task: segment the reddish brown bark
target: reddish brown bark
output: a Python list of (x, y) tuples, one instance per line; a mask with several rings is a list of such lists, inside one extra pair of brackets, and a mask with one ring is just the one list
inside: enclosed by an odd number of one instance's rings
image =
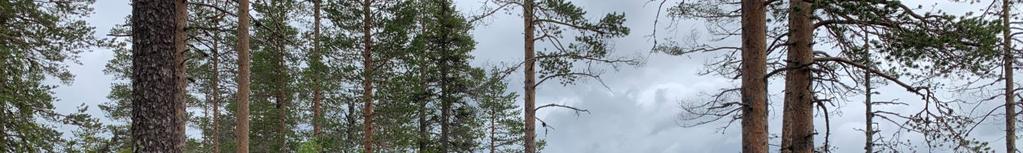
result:
[(813, 61), (812, 48), (811, 44), (813, 31), (812, 21), (811, 17), (812, 13), (811, 3), (804, 0), (790, 0), (789, 25), (790, 38), (789, 42), (791, 45), (787, 57), (788, 70), (786, 70), (783, 124), (782, 144), (781, 149), (782, 153), (812, 153), (814, 149), (813, 146), (813, 135), (814, 131), (813, 122), (813, 93), (811, 89), (812, 75), (809, 67)]
[(237, 49), (239, 70), (237, 78), (238, 90), (236, 94), (238, 100), (237, 109), (238, 113), (236, 114), (237, 126), (235, 132), (237, 143), (237, 153), (249, 153), (249, 105), (251, 64), (250, 66), (249, 47), (249, 0), (239, 0), (238, 17), (238, 32), (237, 36), (238, 42)]
[(534, 0), (523, 0), (523, 7), (524, 31), (524, 61), (524, 73), (525, 77), (524, 86), (524, 120), (525, 124), (524, 149), (525, 153), (536, 153), (535, 128), (535, 81), (536, 77), (535, 64), (536, 60), (535, 56), (534, 43), (535, 36), (534, 29)]
[[(187, 53), (187, 31), (186, 31), (188, 15), (187, 10), (187, 0), (175, 0), (177, 24), (175, 30), (175, 43), (177, 50), (174, 58), (177, 68), (175, 73), (178, 82), (177, 87), (185, 93), (178, 94), (178, 99), (182, 104), (176, 108), (176, 115), (184, 121), (178, 127), (180, 131), (185, 131), (188, 122), (188, 118), (186, 110), (187, 104), (186, 98), (188, 81), (187, 83), (187, 68), (186, 63)], [(187, 140), (186, 136), (183, 133), (178, 139), (183, 142)], [(185, 143), (182, 143), (180, 147), (184, 148)]]
[(372, 16), (370, 6), (373, 1), (371, 0), (364, 0), (362, 7), (363, 7), (363, 37), (364, 49), (362, 54), (363, 58), (363, 66), (364, 70), (363, 75), (363, 94), (364, 106), (363, 110), (364, 116), (364, 139), (363, 141), (364, 153), (374, 153), (373, 147), (374, 143), (373, 136), (373, 86), (372, 77), (373, 71), (372, 46), (372, 35), (371, 30), (372, 24)]
[(743, 0), (741, 6), (742, 18), (742, 86), (741, 90), (743, 107), (742, 129), (743, 153), (764, 153), (768, 152), (768, 134), (766, 90), (767, 85), (765, 77), (766, 65), (766, 20), (764, 0)]

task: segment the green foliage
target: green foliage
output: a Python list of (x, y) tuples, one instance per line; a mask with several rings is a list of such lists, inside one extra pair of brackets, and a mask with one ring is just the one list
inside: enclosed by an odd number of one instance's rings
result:
[(83, 19), (92, 13), (93, 0), (62, 2), (22, 0), (0, 1), (0, 26), (5, 27), (0, 30), (0, 117), (0, 130), (5, 134), (0, 137), (0, 152), (55, 152), (63, 150), (62, 145), (71, 143), (62, 138), (62, 134), (54, 129), (56, 125), (72, 125), (85, 128), (94, 127), (91, 117), (78, 114), (65, 115), (53, 111), (53, 103), (59, 100), (52, 96), (52, 90), (57, 86), (44, 83), (45, 78), (53, 78), (67, 84), (71, 83), (73, 76), (69, 71), (67, 64), (77, 62), (79, 54), (94, 46), (100, 45), (93, 35), (94, 29)]
[[(576, 65), (607, 64), (614, 66), (621, 64), (636, 65), (638, 60), (611, 56), (610, 39), (623, 37), (629, 35), (630, 29), (624, 26), (625, 18), (624, 14), (614, 13), (609, 13), (594, 23), (585, 17), (586, 11), (565, 0), (540, 0), (537, 5), (536, 21), (537, 27), (537, 36), (538, 40), (551, 43), (553, 49), (549, 51), (538, 51), (537, 55), (539, 84), (549, 79), (559, 79), (563, 85), (572, 84), (580, 78), (586, 77), (600, 80), (598, 72), (589, 68), (583, 69), (576, 68)], [(575, 31), (574, 41), (563, 41), (565, 31)]]

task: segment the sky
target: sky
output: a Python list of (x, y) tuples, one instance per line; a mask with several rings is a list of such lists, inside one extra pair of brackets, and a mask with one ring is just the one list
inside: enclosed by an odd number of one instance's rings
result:
[[(553, 103), (588, 109), (590, 113), (577, 114), (571, 111), (562, 109), (542, 109), (536, 114), (550, 125), (548, 129), (538, 128), (538, 137), (545, 140), (548, 144), (542, 151), (552, 153), (623, 153), (627, 152), (662, 153), (740, 152), (741, 146), (740, 127), (738, 122), (728, 126), (727, 120), (694, 127), (684, 127), (688, 121), (680, 120), (681, 106), (688, 103), (696, 103), (706, 99), (708, 94), (723, 88), (738, 86), (738, 81), (726, 79), (716, 76), (704, 76), (697, 74), (706, 69), (703, 65), (715, 56), (708, 55), (673, 56), (650, 52), (654, 39), (649, 36), (655, 29), (659, 29), (658, 39), (684, 37), (706, 32), (706, 27), (698, 20), (663, 21), (655, 28), (654, 20), (658, 10), (656, 3), (649, 3), (645, 0), (575, 0), (574, 2), (587, 10), (592, 18), (611, 12), (626, 12), (626, 25), (632, 29), (629, 36), (611, 41), (615, 55), (640, 58), (644, 63), (637, 66), (623, 66), (616, 69), (607, 68), (602, 78), (607, 87), (594, 80), (583, 80), (573, 85), (563, 86), (555, 81), (539, 86), (537, 93), (537, 105)], [(107, 97), (113, 77), (102, 73), (104, 66), (113, 56), (113, 52), (104, 48), (81, 54), (80, 65), (71, 65), (71, 72), (77, 76), (72, 84), (59, 86), (53, 93), (61, 100), (56, 103), (58, 112), (73, 112), (78, 105), (91, 106), (90, 113), (96, 116), (104, 115), (95, 105), (109, 101)], [(522, 61), (522, 24), (519, 10), (495, 14), (472, 32), (478, 42), (472, 63), (479, 66)], [(839, 105), (840, 110), (832, 113), (832, 135), (830, 140), (839, 153), (862, 152), (864, 141), (862, 132), (857, 130), (864, 127), (862, 97), (850, 97), (850, 103)], [(96, 37), (103, 37), (111, 27), (124, 22), (124, 18), (132, 11), (128, 0), (97, 0), (94, 13), (87, 21), (96, 27)], [(781, 113), (772, 110), (781, 110), (781, 81), (773, 81), (769, 90), (771, 104), (770, 123), (769, 128), (772, 136), (781, 136)], [(1000, 117), (980, 127), (973, 136), (990, 143), (995, 151), (1004, 152)], [(913, 102), (917, 99), (895, 87), (886, 86), (879, 89), (882, 94), (874, 96), (878, 99), (897, 99)], [(919, 4), (954, 11), (970, 10), (947, 2), (934, 2), (923, 0), (906, 0), (911, 4)], [(476, 14), (480, 12), (481, 0), (456, 0), (456, 4), (465, 14)], [(507, 80), (512, 91), (521, 92), (522, 72), (517, 72)], [(730, 38), (720, 42), (710, 42), (709, 38), (695, 37), (702, 43), (736, 46), (740, 43)], [(880, 107), (899, 112), (912, 111), (907, 107)], [(881, 123), (879, 129), (894, 129), (893, 125)], [(771, 138), (770, 144), (776, 145), (780, 143), (780, 138)], [(823, 129), (823, 121), (818, 116), (817, 129)], [(818, 136), (815, 140), (820, 144), (823, 137)], [(543, 49), (546, 45), (541, 44), (537, 49)]]

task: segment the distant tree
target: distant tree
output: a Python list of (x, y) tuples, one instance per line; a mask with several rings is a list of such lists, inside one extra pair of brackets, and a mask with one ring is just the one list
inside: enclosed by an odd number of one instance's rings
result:
[[(609, 47), (609, 40), (614, 38), (623, 37), (629, 34), (629, 29), (623, 25), (625, 19), (623, 14), (615, 13), (609, 13), (594, 23), (585, 17), (586, 13), (583, 9), (565, 0), (526, 0), (522, 1), (492, 0), (498, 4), (502, 4), (495, 11), (509, 5), (521, 7), (523, 11), (522, 16), (524, 23), (524, 58), (522, 64), (525, 79), (524, 84), (524, 136), (525, 153), (537, 153), (536, 128), (536, 113), (537, 109), (546, 107), (537, 107), (535, 102), (536, 94), (536, 87), (545, 82), (553, 79), (560, 80), (562, 85), (569, 85), (581, 78), (590, 78), (601, 81), (599, 70), (592, 67), (580, 68), (585, 65), (600, 64), (607, 64), (615, 67), (621, 64), (633, 65), (639, 63), (636, 59), (623, 58), (612, 56)], [(536, 52), (536, 42), (549, 42), (552, 49), (548, 51)], [(574, 37), (574, 41), (563, 41), (565, 31), (572, 31), (580, 34)], [(555, 107), (568, 108), (577, 111), (586, 111), (582, 109), (561, 105), (548, 105), (547, 107)], [(493, 13), (488, 13), (469, 21), (474, 21)]]

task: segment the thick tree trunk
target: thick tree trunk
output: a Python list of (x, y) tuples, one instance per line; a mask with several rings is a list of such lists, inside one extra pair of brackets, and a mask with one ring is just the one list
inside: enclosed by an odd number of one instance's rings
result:
[(1016, 116), (1014, 95), (1013, 68), (1013, 61), (1014, 59), (1012, 49), (1011, 29), (1009, 25), (1011, 4), (1010, 0), (1003, 0), (1002, 21), (1004, 28), (1003, 32), (1004, 62), (1003, 68), (1005, 80), (1005, 106), (1006, 118), (1005, 123), (1006, 133), (1005, 137), (1006, 141), (1006, 152), (1010, 153), (1015, 152), (1015, 141), (1016, 137), (1015, 132), (1015, 120)]
[(249, 106), (250, 84), (250, 71), (249, 42), (249, 0), (239, 0), (238, 17), (238, 31), (237, 38), (238, 43), (237, 48), (239, 71), (237, 77), (238, 90), (236, 96), (238, 99), (236, 119), (237, 121), (237, 126), (235, 132), (237, 143), (237, 153), (249, 153)]
[(363, 141), (364, 153), (374, 153), (373, 147), (374, 143), (373, 136), (373, 86), (372, 78), (373, 72), (372, 45), (372, 35), (371, 30), (372, 24), (372, 16), (370, 6), (373, 1), (371, 0), (364, 0), (363, 5), (363, 41), (364, 49), (362, 54), (363, 58), (363, 66), (364, 70), (363, 75), (363, 98), (365, 107), (363, 108), (364, 120), (364, 139)]
[(523, 0), (523, 7), (524, 31), (524, 58), (525, 62), (524, 75), (525, 79), (524, 84), (524, 120), (525, 125), (524, 149), (525, 153), (536, 153), (535, 128), (535, 90), (536, 86), (535, 65), (536, 60), (535, 58), (534, 41), (535, 37), (534, 28), (534, 0)]
[[(187, 66), (186, 62), (188, 49), (187, 46), (187, 31), (186, 31), (188, 15), (187, 10), (187, 0), (175, 0), (176, 9), (177, 25), (175, 29), (175, 42), (177, 53), (174, 58), (177, 66), (176, 73), (178, 82), (177, 86), (182, 93), (178, 95), (179, 101), (183, 104), (178, 106), (176, 115), (184, 121), (178, 126), (180, 131), (186, 131), (186, 127), (188, 123), (188, 118), (186, 110), (187, 104), (186, 98), (188, 81), (187, 83)], [(179, 141), (186, 142), (186, 136), (180, 134)], [(181, 148), (185, 148), (184, 143), (181, 143)]]
[(742, 69), (742, 86), (741, 90), (743, 106), (742, 130), (743, 150), (744, 153), (764, 153), (768, 152), (768, 134), (766, 90), (767, 85), (765, 76), (766, 66), (766, 16), (764, 0), (743, 0), (742, 3)]
[[(319, 138), (321, 133), (322, 125), (322, 115), (321, 104), (323, 99), (321, 83), (319, 82), (323, 77), (322, 72), (315, 72), (316, 76), (314, 77), (318, 80), (315, 80), (313, 103), (313, 132), (314, 138)], [(320, 47), (319, 40), (321, 36), (320, 30), (321, 26), (321, 0), (314, 0), (314, 25), (313, 52), (315, 52), (317, 56), (322, 56)]]
[(782, 144), (781, 149), (782, 153), (812, 153), (814, 149), (813, 144), (814, 144), (813, 137), (814, 132), (813, 121), (813, 106), (814, 102), (813, 93), (811, 89), (812, 75), (809, 68), (813, 61), (812, 48), (811, 44), (813, 31), (811, 14), (813, 9), (810, 2), (803, 0), (790, 0), (790, 8), (789, 21), (790, 31), (789, 42), (791, 45), (787, 57), (789, 70), (787, 70), (785, 80), (786, 85), (785, 88)]
[(132, 36), (132, 60), (133, 68), (131, 77), (132, 83), (132, 123), (131, 130), (133, 138), (133, 152), (183, 152), (185, 131), (179, 127), (185, 123), (179, 110), (185, 104), (181, 96), (186, 92), (181, 89), (180, 73), (181, 69), (178, 65), (179, 52), (182, 51), (179, 39), (178, 28), (184, 21), (177, 15), (182, 1), (148, 0), (133, 0), (133, 15), (131, 21), (133, 31)]
[[(220, 112), (219, 108), (220, 106), (219, 75), (219, 44), (220, 34), (219, 32), (215, 32), (213, 47), (212, 52), (212, 64), (211, 70), (212, 74), (211, 87), (212, 105), (212, 111), (213, 109), (212, 118), (213, 118), (212, 125), (212, 153), (220, 153), (220, 135), (219, 131), (220, 127)], [(219, 21), (216, 22), (219, 24)]]

